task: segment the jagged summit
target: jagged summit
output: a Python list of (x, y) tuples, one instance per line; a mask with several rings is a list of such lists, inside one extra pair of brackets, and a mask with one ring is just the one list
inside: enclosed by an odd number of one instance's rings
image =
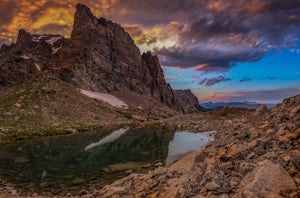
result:
[(16, 44), (24, 43), (28, 43), (31, 42), (31, 36), (29, 32), (25, 32), (27, 31), (23, 29), (20, 29), (18, 35), (17, 39)]
[[(1, 58), (0, 69), (0, 80), (1, 84), (19, 83), (45, 70), (55, 75), (60, 79), (82, 89), (103, 93), (124, 92), (128, 91), (147, 96), (153, 98), (166, 105), (180, 111), (187, 112), (193, 112), (201, 109), (197, 100), (191, 99), (179, 99), (188, 95), (194, 98), (192, 93), (176, 95), (171, 87), (165, 80), (164, 75), (157, 56), (153, 56), (150, 51), (141, 55), (140, 51), (128, 33), (118, 24), (101, 17), (97, 19), (88, 7), (83, 4), (77, 4), (74, 19), (74, 24), (70, 39), (66, 39), (59, 35), (32, 35), (21, 28), (15, 45), (11, 46), (2, 47), (0, 52), (5, 58)], [(183, 107), (185, 101), (194, 102), (189, 108)]]
[(97, 20), (95, 16), (94, 16), (89, 8), (83, 4), (78, 3), (76, 7), (76, 12), (75, 12), (73, 28), (74, 30), (77, 27), (81, 26), (81, 27), (86, 25), (91, 22), (92, 23), (96, 21)]
[(168, 106), (176, 106), (176, 100), (172, 89), (166, 82), (164, 78), (163, 72), (159, 63), (158, 58), (149, 53), (144, 54), (141, 56), (138, 48), (128, 33), (119, 25), (103, 18), (98, 19), (91, 13), (89, 8), (82, 4), (78, 4), (75, 16), (74, 28), (69, 41), (65, 47), (61, 50), (55, 63), (55, 67), (59, 70), (59, 74), (62, 79), (71, 83), (83, 89), (87, 89), (100, 92), (110, 92), (123, 90), (127, 90), (142, 94), (148, 95), (157, 99)]

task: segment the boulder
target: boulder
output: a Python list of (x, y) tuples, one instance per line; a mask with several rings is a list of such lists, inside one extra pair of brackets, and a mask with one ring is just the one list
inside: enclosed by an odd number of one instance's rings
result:
[(265, 112), (268, 111), (268, 107), (267, 109), (266, 105), (261, 105), (256, 109), (255, 114), (260, 114)]
[(291, 177), (281, 165), (272, 162), (268, 160), (265, 160), (258, 163), (255, 169), (243, 178), (241, 182), (241, 186), (236, 196), (234, 197), (268, 197), (277, 198), (284, 196), (288, 193), (297, 189), (296, 185)]

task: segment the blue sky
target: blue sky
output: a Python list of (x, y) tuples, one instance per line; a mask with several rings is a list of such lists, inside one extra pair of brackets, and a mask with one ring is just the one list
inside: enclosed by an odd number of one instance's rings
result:
[[(170, 67), (164, 67), (164, 70), (166, 79), (174, 89), (191, 89), (201, 101), (253, 101), (263, 103), (278, 103), (283, 99), (300, 93), (300, 51), (299, 49), (300, 43), (293, 50), (285, 49), (279, 52), (271, 51), (259, 60), (254, 62), (249, 62), (239, 63), (225, 71), (218, 72), (220, 71), (205, 73), (191, 68), (187, 69)], [(208, 86), (204, 84), (200, 85), (199, 82), (206, 78), (210, 79), (219, 77), (220, 76), (224, 77), (225, 81), (216, 82), (216, 84)]]

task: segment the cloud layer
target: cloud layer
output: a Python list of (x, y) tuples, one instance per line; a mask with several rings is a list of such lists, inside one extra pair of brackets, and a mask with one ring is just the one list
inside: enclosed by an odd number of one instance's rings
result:
[(201, 101), (211, 101), (215, 102), (224, 101), (241, 101), (239, 102), (248, 101), (254, 101), (262, 103), (277, 103), (284, 99), (285, 98), (300, 94), (300, 89), (298, 88), (282, 88), (280, 89), (269, 90), (251, 91), (227, 92), (214, 92), (209, 95), (203, 96), (205, 95), (200, 95), (199, 97)]
[[(216, 71), (225, 71), (239, 62), (246, 62), (257, 61), (270, 50), (280, 50), (288, 48), (293, 49), (300, 35), (300, 0), (290, 0), (286, 1), (272, 0), (188, 0), (145, 0), (141, 1), (133, 0), (82, 0), (81, 2), (90, 7), (96, 16), (101, 15), (122, 24), (132, 36), (142, 51), (152, 50), (159, 54), (162, 65), (185, 68), (194, 67), (198, 70), (205, 72)], [(19, 29), (24, 28), (35, 33), (59, 33), (66, 36), (70, 35), (75, 7), (78, 0), (69, 0), (65, 1), (55, 0), (1, 0), (0, 5), (0, 43), (13, 42)]]

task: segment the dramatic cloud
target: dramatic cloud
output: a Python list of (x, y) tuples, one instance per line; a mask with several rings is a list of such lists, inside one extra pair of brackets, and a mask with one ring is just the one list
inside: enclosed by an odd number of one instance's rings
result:
[(206, 78), (202, 80), (199, 81), (199, 85), (201, 85), (205, 83), (205, 86), (212, 86), (219, 83), (226, 81), (230, 81), (231, 79), (226, 78), (223, 76), (219, 76), (216, 78)]
[(251, 79), (247, 77), (245, 77), (241, 79), (240, 80), (241, 84), (243, 82), (251, 81)]
[[(184, 68), (194, 67), (198, 70), (203, 72), (218, 71), (225, 71), (239, 62), (249, 62), (258, 60), (271, 50), (280, 50), (288, 48), (297, 51), (294, 46), (300, 36), (300, 0), (281, 1), (277, 0), (181, 0), (145, 0), (141, 1), (133, 0), (80, 0), (90, 7), (96, 16), (100, 15), (122, 24), (132, 36), (142, 51), (151, 50), (158, 54), (163, 65)], [(14, 41), (19, 28), (23, 28), (35, 33), (58, 33), (68, 37), (72, 28), (73, 16), (77, 0), (62, 1), (58, 0), (1, 0), (0, 5), (0, 43)]]
[(238, 1), (228, 0), (208, 1), (199, 1), (201, 10), (180, 34), (180, 44), (171, 48), (156, 49), (157, 53), (164, 56), (164, 64), (169, 65), (181, 65), (187, 67), (202, 65), (206, 66), (199, 69), (206, 71), (211, 69), (214, 70), (221, 68), (226, 69), (238, 62), (244, 62), (255, 61), (259, 59), (270, 50), (275, 49), (293, 48), (297, 40), (300, 33), (300, 22), (299, 18), (300, 8), (300, 0), (282, 1), (261, 0), (257, 1)]

